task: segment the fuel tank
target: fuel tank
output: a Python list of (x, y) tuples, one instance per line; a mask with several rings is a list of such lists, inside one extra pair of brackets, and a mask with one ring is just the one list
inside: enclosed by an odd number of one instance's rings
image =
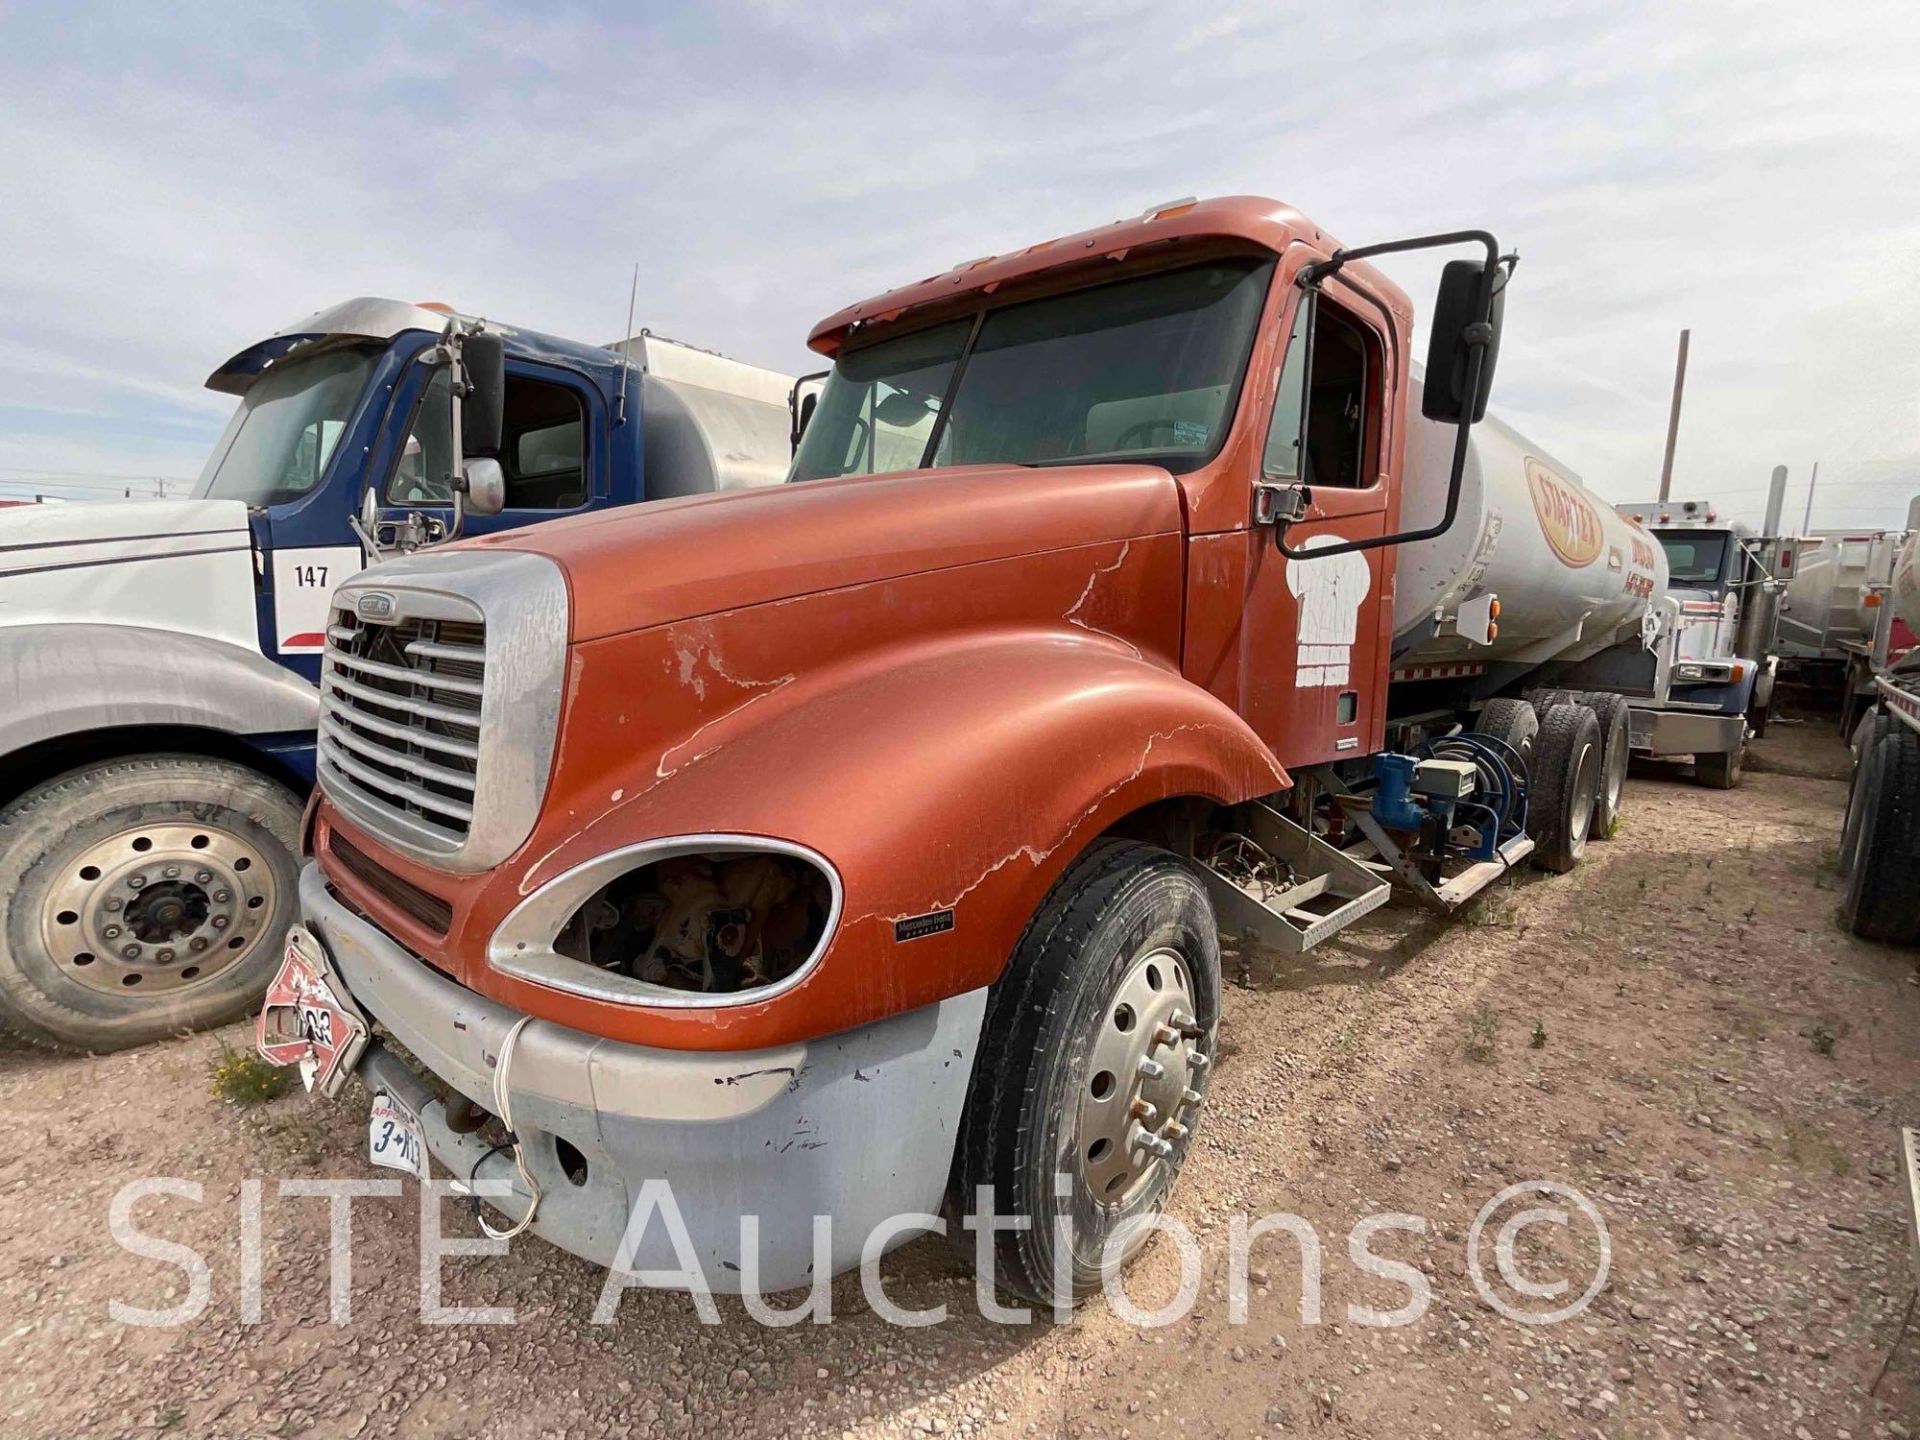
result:
[[(1649, 534), (1585, 488), (1571, 470), (1491, 414), (1471, 430), (1456, 519), (1446, 533), (1399, 548), (1394, 605), (1394, 665), (1448, 661), (1508, 662), (1528, 666), (1581, 659), (1648, 631), (1650, 613), (1667, 591), (1665, 552)], [(1411, 384), (1400, 527), (1413, 530), (1436, 523), (1443, 513), (1456, 429), (1421, 416), (1418, 378)], [(1490, 643), (1479, 643), (1481, 602), (1489, 594), (1499, 602), (1495, 634)]]

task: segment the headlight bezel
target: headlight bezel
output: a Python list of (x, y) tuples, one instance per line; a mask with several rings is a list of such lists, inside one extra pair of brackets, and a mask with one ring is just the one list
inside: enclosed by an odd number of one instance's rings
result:
[[(837, 869), (822, 853), (794, 841), (739, 832), (703, 832), (650, 839), (614, 849), (564, 871), (520, 901), (494, 929), (485, 949), (488, 967), (500, 975), (578, 997), (632, 1008), (717, 1009), (764, 1003), (799, 987), (817, 970), (836, 936), (844, 908), (844, 885)], [(611, 882), (639, 869), (681, 856), (725, 856), (768, 853), (798, 860), (816, 870), (828, 885), (828, 912), (819, 937), (805, 959), (792, 972), (769, 984), (739, 991), (702, 993), (661, 986), (597, 967), (555, 950), (555, 941), (576, 912)]]

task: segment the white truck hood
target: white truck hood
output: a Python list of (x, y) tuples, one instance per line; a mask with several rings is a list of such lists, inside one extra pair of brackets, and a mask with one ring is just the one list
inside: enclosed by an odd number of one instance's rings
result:
[(0, 509), (0, 627), (39, 624), (115, 624), (196, 634), (259, 650), (255, 570), (246, 504), (232, 500), (132, 500), (33, 505)]

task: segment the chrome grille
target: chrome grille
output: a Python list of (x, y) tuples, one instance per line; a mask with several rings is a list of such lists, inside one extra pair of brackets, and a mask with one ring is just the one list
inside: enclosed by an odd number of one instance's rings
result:
[(486, 683), (485, 624), (441, 618), (401, 617), (385, 622), (365, 620), (350, 609), (336, 609), (327, 628), (317, 755), (323, 780), (330, 790), (343, 790), (382, 813), (399, 815), (453, 846), (464, 842), (473, 822), (480, 750), (480, 719)]

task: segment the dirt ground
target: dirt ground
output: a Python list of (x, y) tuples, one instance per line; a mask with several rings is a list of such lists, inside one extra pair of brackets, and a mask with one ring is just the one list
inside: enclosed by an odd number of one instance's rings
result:
[[(1835, 927), (1832, 871), (1845, 756), (1824, 726), (1777, 727), (1740, 790), (1713, 793), (1672, 777), (1636, 776), (1622, 832), (1569, 877), (1521, 877), (1449, 925), (1397, 904), (1288, 969), (1230, 964), (1221, 1060), (1194, 1151), (1170, 1209), (1204, 1247), (1203, 1290), (1190, 1315), (1162, 1329), (1136, 1329), (1096, 1300), (1069, 1326), (997, 1326), (976, 1313), (970, 1272), (935, 1241), (915, 1242), (888, 1262), (889, 1291), (900, 1306), (950, 1305), (946, 1324), (890, 1329), (867, 1309), (856, 1276), (835, 1283), (833, 1324), (766, 1329), (723, 1300), (721, 1325), (702, 1326), (685, 1295), (628, 1291), (612, 1325), (591, 1323), (602, 1275), (529, 1237), (504, 1257), (447, 1260), (446, 1302), (514, 1307), (511, 1327), (421, 1324), (417, 1192), (354, 1202), (350, 1323), (329, 1324), (326, 1203), (274, 1194), (283, 1176), (364, 1176), (364, 1094), (239, 1109), (211, 1096), (205, 1072), (219, 1042), (205, 1036), (95, 1060), (0, 1048), (0, 1433), (8, 1437), (194, 1435), (509, 1437), (686, 1434), (1212, 1435), (1903, 1436), (1920, 1424), (1920, 1334), (1908, 1336), (1870, 1398), (1913, 1292), (1896, 1127), (1920, 1116), (1920, 997), (1913, 955), (1854, 942)], [(1607, 1283), (1583, 1314), (1551, 1326), (1512, 1321), (1475, 1293), (1465, 1242), (1480, 1206), (1512, 1183), (1574, 1186), (1604, 1218), (1612, 1250)], [(119, 1324), (108, 1305), (169, 1306), (186, 1294), (181, 1269), (122, 1251), (108, 1235), (109, 1202), (122, 1184), (148, 1174), (198, 1181), (203, 1199), (156, 1198), (138, 1209), (142, 1228), (207, 1254), (212, 1299), (197, 1321), (165, 1330)], [(1277, 1210), (1311, 1221), (1324, 1245), (1321, 1324), (1302, 1323), (1299, 1250), (1282, 1234), (1255, 1245), (1248, 1321), (1233, 1325), (1222, 1293), (1228, 1220)], [(1346, 1306), (1400, 1307), (1411, 1287), (1361, 1271), (1346, 1248), (1355, 1221), (1389, 1211), (1425, 1217), (1425, 1233), (1381, 1231), (1373, 1253), (1417, 1264), (1432, 1294), (1424, 1315), (1398, 1328), (1357, 1324)], [(1586, 1285), (1599, 1245), (1579, 1214), (1523, 1230), (1515, 1251), (1523, 1277)], [(263, 1314), (251, 1325), (240, 1314), (240, 1185), (266, 1180)], [(1175, 1291), (1180, 1257), (1163, 1237), (1129, 1276), (1136, 1304), (1155, 1306)], [(446, 1231), (474, 1233), (452, 1201)]]

